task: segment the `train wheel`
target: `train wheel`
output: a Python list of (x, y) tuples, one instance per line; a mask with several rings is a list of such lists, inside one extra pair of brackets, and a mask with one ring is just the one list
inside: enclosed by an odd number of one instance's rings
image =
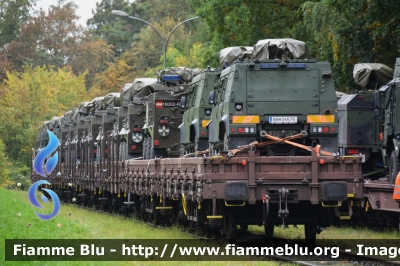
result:
[(314, 244), (316, 240), (317, 228), (315, 224), (311, 222), (309, 222), (304, 225), (304, 226), (306, 242), (310, 244)]
[(397, 175), (400, 169), (399, 159), (398, 158), (395, 151), (392, 151), (390, 159), (389, 176), (389, 181), (391, 185), (394, 185), (396, 178)]

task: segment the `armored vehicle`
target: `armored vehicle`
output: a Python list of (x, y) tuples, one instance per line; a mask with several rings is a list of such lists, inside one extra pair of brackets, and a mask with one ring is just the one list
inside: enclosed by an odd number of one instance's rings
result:
[(309, 151), (289, 143), (300, 144), (308, 147), (320, 145), (324, 150), (337, 153), (337, 100), (329, 62), (319, 62), (315, 59), (308, 59), (307, 45), (303, 42), (291, 39), (268, 39), (259, 41), (253, 48), (250, 60), (243, 60), (239, 57), (234, 63), (221, 71), (220, 77), (209, 97), (209, 103), (213, 104), (211, 120), (208, 126), (209, 132), (209, 150), (211, 155), (216, 154), (258, 141), (257, 149), (264, 155), (310, 155)]
[(147, 96), (154, 92), (154, 86), (157, 82), (157, 79), (151, 78), (138, 78), (129, 86), (125, 86), (121, 94), (122, 108), (119, 109), (120, 129), (121, 142), (120, 145), (120, 160), (136, 158), (142, 156), (143, 150), (143, 129), (146, 111), (145, 103), (147, 102)]
[(179, 126), (180, 134), (181, 152), (181, 156), (188, 154), (193, 154), (198, 151), (203, 151), (208, 149), (208, 132), (206, 126), (210, 121), (211, 117), (212, 105), (208, 101), (208, 95), (213, 89), (215, 84), (218, 80), (220, 74), (219, 69), (210, 70), (210, 68), (193, 78), (192, 82), (187, 92), (187, 96), (182, 97), (181, 100), (180, 107), (185, 110), (183, 117), (183, 123)]
[[(396, 115), (399, 116), (395, 107), (396, 96), (397, 91), (396, 86), (398, 77), (393, 76), (393, 70), (383, 64), (371, 63), (363, 63), (354, 65), (353, 76), (357, 88), (350, 93), (342, 96), (338, 103), (339, 131), (339, 136), (338, 140), (341, 153), (344, 155), (364, 154), (366, 162), (363, 166), (363, 171), (365, 176), (378, 177), (383, 175), (388, 171), (391, 183), (393, 183), (399, 169), (398, 156), (398, 139), (397, 134), (400, 134), (400, 126), (396, 121)], [(399, 59), (397, 59), (395, 74), (398, 69)]]
[(188, 88), (193, 77), (200, 72), (198, 69), (190, 69), (182, 67), (178, 68), (171, 68), (158, 71), (158, 84), (154, 85), (154, 93), (147, 96), (146, 109), (146, 115), (144, 129), (145, 138), (143, 144), (143, 158), (148, 159), (156, 157), (180, 157), (180, 151), (179, 126), (182, 122), (182, 117), (184, 112), (180, 107), (180, 98)]
[(79, 159), (80, 162), (78, 166), (81, 175), (86, 176), (90, 174), (90, 163), (94, 156), (93, 154), (89, 152), (89, 139), (88, 139), (91, 122), (90, 118), (94, 112), (94, 107), (93, 102), (82, 102), (78, 110), (80, 116), (77, 122), (78, 140)]
[(101, 151), (101, 155), (105, 161), (113, 160), (117, 160), (117, 141), (119, 143), (117, 136), (117, 130), (113, 125), (117, 126), (117, 120), (118, 110), (120, 106), (120, 93), (108, 93), (104, 98), (105, 109), (102, 115), (102, 120), (100, 132), (101, 145), (102, 149)]
[(103, 110), (105, 109), (104, 101), (104, 97), (103, 96), (101, 97), (96, 97), (96, 98), (92, 100), (94, 108), (94, 115), (90, 117), (91, 121), (91, 124), (89, 132), (89, 137), (90, 145), (93, 145), (93, 149), (92, 147), (90, 148), (96, 156), (95, 159), (96, 162), (99, 162), (100, 158), (100, 130), (102, 119)]

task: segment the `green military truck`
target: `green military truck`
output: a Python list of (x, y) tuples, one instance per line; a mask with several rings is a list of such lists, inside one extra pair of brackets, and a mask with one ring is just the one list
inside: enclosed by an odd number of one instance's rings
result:
[(303, 146), (310, 147), (320, 145), (323, 150), (334, 153), (338, 152), (337, 141), (338, 122), (337, 117), (337, 101), (330, 64), (326, 62), (319, 62), (315, 59), (308, 59), (308, 49), (304, 42), (291, 39), (268, 39), (259, 41), (251, 51), (245, 49), (233, 64), (222, 69), (220, 77), (209, 97), (209, 103), (213, 105), (211, 117), (211, 121), (208, 126), (209, 132), (209, 149), (210, 155), (214, 155), (259, 141), (257, 147), (261, 155), (275, 156), (296, 155), (309, 155), (310, 151), (283, 141), (289, 141)]
[(397, 96), (397, 90), (396, 85), (399, 81), (399, 77), (395, 75), (400, 71), (400, 59), (397, 59), (395, 72), (394, 76), (392, 69), (382, 64), (372, 63), (362, 63), (354, 65), (353, 76), (357, 88), (349, 93), (342, 96), (338, 103), (339, 131), (338, 140), (341, 154), (344, 155), (364, 154), (366, 163), (363, 166), (363, 170), (364, 176), (372, 178), (384, 175), (389, 173), (389, 181), (393, 184), (395, 178), (399, 169), (398, 153), (400, 134), (400, 125), (396, 121), (396, 117), (400, 117), (399, 111), (395, 108)]
[(187, 92), (187, 96), (183, 96), (181, 99), (180, 107), (185, 110), (183, 117), (183, 122), (179, 127), (180, 132), (181, 156), (191, 154), (195, 155), (196, 152), (200, 151), (204, 151), (208, 149), (208, 131), (206, 127), (211, 118), (211, 113), (213, 106), (208, 101), (208, 94), (214, 89), (214, 84), (218, 81), (220, 70), (216, 69), (212, 70), (209, 68), (193, 78), (192, 82)]
[(120, 161), (141, 157), (143, 152), (143, 129), (146, 111), (145, 103), (147, 102), (147, 96), (154, 92), (154, 86), (157, 82), (157, 79), (151, 78), (136, 78), (131, 85), (125, 85), (121, 93), (120, 98), (123, 106), (119, 110), (118, 118), (119, 120), (120, 147), (119, 156)]
[(150, 159), (156, 157), (179, 157), (181, 153), (180, 148), (179, 126), (182, 122), (182, 117), (184, 112), (180, 107), (180, 99), (188, 88), (194, 76), (198, 74), (200, 70), (181, 67), (177, 68), (169, 68), (158, 71), (158, 83), (154, 85), (154, 93), (147, 95), (145, 124), (144, 124), (143, 159)]

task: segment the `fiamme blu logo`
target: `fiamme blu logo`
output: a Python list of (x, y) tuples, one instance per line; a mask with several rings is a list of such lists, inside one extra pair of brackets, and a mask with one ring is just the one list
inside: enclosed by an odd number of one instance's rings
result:
[[(57, 149), (59, 143), (58, 139), (51, 131), (47, 130), (49, 137), (49, 141), (48, 145), (37, 154), (34, 160), (33, 165), (33, 170), (38, 174), (44, 177), (51, 174), (57, 164), (58, 160), (58, 151), (52, 157), (48, 157)], [(46, 191), (51, 198), (54, 204), (52, 212), (49, 214), (43, 214), (35, 211), (35, 213), (40, 219), (45, 220), (49, 220), (56, 216), (60, 209), (60, 202), (59, 198), (55, 192), (50, 189), (44, 188), (42, 189)], [(38, 208), (44, 208), (39, 202), (36, 197), (36, 191), (40, 185), (51, 185), (48, 181), (44, 180), (40, 180), (32, 184), (28, 192), (28, 197), (32, 205)], [(46, 196), (42, 195), (41, 197), (42, 201), (48, 205), (49, 201)]]

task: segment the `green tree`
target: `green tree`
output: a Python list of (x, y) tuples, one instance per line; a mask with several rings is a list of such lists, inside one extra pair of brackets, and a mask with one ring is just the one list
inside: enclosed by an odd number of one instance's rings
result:
[(53, 116), (60, 115), (78, 105), (84, 100), (89, 98), (85, 88), (85, 73), (79, 76), (75, 76), (70, 67), (54, 70), (54, 68), (48, 69), (45, 67), (24, 67), (23, 73), (13, 72), (7, 73), (7, 78), (0, 88), (0, 104), (2, 107), (0, 110), (0, 139), (4, 141), (9, 158), (13, 161), (17, 161), (21, 162), (25, 165), (29, 165), (31, 148), (35, 146), (35, 138), (39, 128), (43, 121), (50, 120)]
[(399, 6), (388, 0), (343, 0), (339, 1), (335, 0), (327, 0), (313, 3), (309, 2), (304, 4), (301, 9), (301, 21), (296, 27), (294, 34), (297, 38), (306, 40), (312, 49), (311, 54), (321, 60), (327, 60), (333, 63), (334, 76), (336, 88), (343, 91), (349, 90), (355, 86), (352, 79), (352, 72), (354, 64), (362, 62), (378, 62), (393, 67), (395, 59), (398, 55), (400, 36), (399, 37), (400, 29), (396, 26), (400, 24)]
[(272, 1), (268, 0), (264, 1), (242, 0), (189, 0), (195, 9), (197, 14), (206, 20), (209, 31), (209, 37), (212, 41), (210, 45), (206, 45), (212, 49), (206, 49), (206, 62), (218, 63), (218, 55), (220, 50), (226, 47), (235, 46), (253, 46), (259, 39), (274, 38), (283, 38), (292, 36), (291, 31), (298, 21), (298, 17), (295, 14), (305, 0), (276, 0)]
[(11, 164), (7, 157), (6, 153), (5, 152), (5, 146), (1, 139), (0, 140), (0, 186), (6, 186), (11, 185), (10, 173), (11, 171), (10, 170)]
[(31, 9), (36, 0), (17, 0), (13, 1), (5, 0), (0, 0), (0, 47), (2, 47), (7, 43), (11, 42), (19, 33), (19, 26), (28, 20)]

